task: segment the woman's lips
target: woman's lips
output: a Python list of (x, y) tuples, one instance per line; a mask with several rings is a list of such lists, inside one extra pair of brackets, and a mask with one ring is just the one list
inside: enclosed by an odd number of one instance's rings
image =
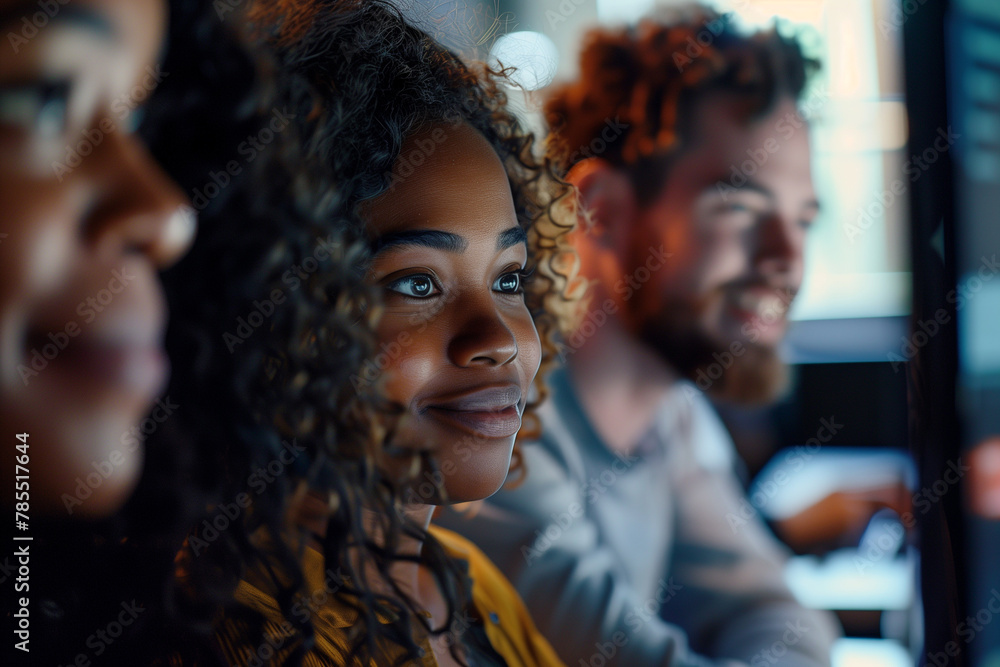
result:
[(437, 419), (458, 427), (477, 436), (491, 438), (503, 438), (515, 435), (521, 426), (521, 416), (519, 406), (521, 399), (521, 390), (519, 386), (510, 384), (470, 390), (432, 399), (423, 411)]
[(81, 347), (78, 354), (67, 356), (70, 362), (78, 365), (96, 379), (128, 390), (151, 395), (158, 393), (165, 382), (168, 368), (167, 359), (163, 350), (157, 346), (119, 345), (100, 344), (91, 346)]
[(133, 341), (117, 341), (81, 337), (69, 340), (66, 346), (53, 354), (54, 346), (42, 344), (32, 344), (27, 366), (41, 375), (50, 372), (62, 375), (72, 375), (83, 385), (95, 385), (120, 393), (148, 398), (157, 395), (165, 386), (169, 366), (165, 352), (159, 344), (146, 344)]
[(511, 406), (495, 411), (460, 411), (434, 407), (428, 408), (427, 413), (440, 420), (452, 423), (476, 436), (490, 438), (505, 438), (515, 435), (521, 427), (521, 416), (516, 406)]

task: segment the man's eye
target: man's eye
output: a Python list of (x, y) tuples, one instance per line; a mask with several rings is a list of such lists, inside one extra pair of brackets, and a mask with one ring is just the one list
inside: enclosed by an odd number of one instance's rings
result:
[(522, 276), (521, 272), (512, 272), (500, 276), (494, 284), (493, 289), (498, 292), (510, 294), (516, 294), (523, 291)]
[(57, 137), (65, 130), (67, 123), (68, 100), (69, 88), (68, 84), (45, 83), (8, 87), (0, 87), (0, 125), (11, 126), (37, 134), (40, 138), (47, 139)]
[(425, 298), (437, 293), (438, 291), (431, 277), (423, 274), (418, 274), (401, 278), (387, 285), (385, 288), (407, 296), (419, 298)]
[(719, 210), (718, 218), (720, 222), (738, 225), (745, 225), (752, 224), (768, 217), (771, 213), (766, 209), (754, 204), (750, 204), (739, 202), (730, 202)]

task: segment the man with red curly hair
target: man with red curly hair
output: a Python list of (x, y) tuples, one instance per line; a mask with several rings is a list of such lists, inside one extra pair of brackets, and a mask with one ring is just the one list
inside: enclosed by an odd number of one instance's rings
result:
[(576, 238), (582, 271), (592, 284), (589, 311), (563, 348), (566, 366), (551, 376), (552, 398), (541, 412), (545, 433), (540, 443), (523, 448), (528, 475), (523, 485), (497, 493), (471, 521), (452, 519), (448, 524), (473, 539), (511, 577), (539, 625), (567, 664), (627, 666), (731, 664), (827, 665), (837, 630), (833, 616), (799, 606), (782, 581), (786, 552), (758, 517), (742, 512), (746, 500), (734, 471), (735, 451), (730, 437), (704, 394), (743, 405), (771, 402), (785, 387), (786, 369), (776, 350), (787, 328), (787, 311), (802, 281), (804, 240), (819, 207), (811, 179), (808, 125), (797, 106), (816, 63), (803, 55), (798, 43), (771, 30), (747, 35), (737, 30), (727, 16), (696, 6), (650, 17), (631, 28), (593, 30), (582, 51), (580, 79), (553, 92), (545, 108), (553, 135), (549, 154), (577, 187), (592, 229)]

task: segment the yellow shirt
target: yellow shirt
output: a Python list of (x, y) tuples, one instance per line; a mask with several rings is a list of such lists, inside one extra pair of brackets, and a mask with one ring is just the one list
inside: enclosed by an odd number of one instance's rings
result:
[[(472, 584), (472, 601), (492, 649), (511, 667), (564, 667), (547, 640), (540, 635), (522, 601), (507, 579), (476, 546), (453, 532), (431, 525), (430, 532), (442, 545), (449, 556), (466, 563)], [(282, 614), (275, 599), (246, 581), (241, 581), (235, 593), (238, 602), (265, 616), (265, 641), (256, 647), (248, 646), (245, 625), (236, 621), (227, 621), (218, 636), (226, 658), (234, 665), (282, 664), (294, 646), (295, 632)], [(306, 667), (324, 667), (343, 665), (352, 640), (351, 631), (357, 612), (334, 603), (335, 599), (326, 593), (326, 577), (322, 554), (314, 549), (307, 549), (303, 566), (308, 589), (311, 593), (312, 621), (315, 632), (315, 645), (303, 662)], [(429, 642), (425, 640), (420, 643), (426, 652), (420, 667), (437, 667)], [(301, 605), (302, 613), (307, 613), (307, 606)]]

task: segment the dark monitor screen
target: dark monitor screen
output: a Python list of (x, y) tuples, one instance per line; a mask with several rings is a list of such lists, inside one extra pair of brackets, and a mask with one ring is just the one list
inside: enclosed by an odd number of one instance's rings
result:
[(922, 517), (921, 544), (925, 632), (924, 663), (935, 665), (1000, 666), (1000, 439), (1000, 216), (1000, 2), (993, 0), (926, 1), (914, 4), (905, 26), (905, 56), (910, 149), (936, 161), (911, 190), (914, 298), (910, 337), (916, 352), (911, 364), (911, 438), (923, 486), (939, 486), (941, 499)]

